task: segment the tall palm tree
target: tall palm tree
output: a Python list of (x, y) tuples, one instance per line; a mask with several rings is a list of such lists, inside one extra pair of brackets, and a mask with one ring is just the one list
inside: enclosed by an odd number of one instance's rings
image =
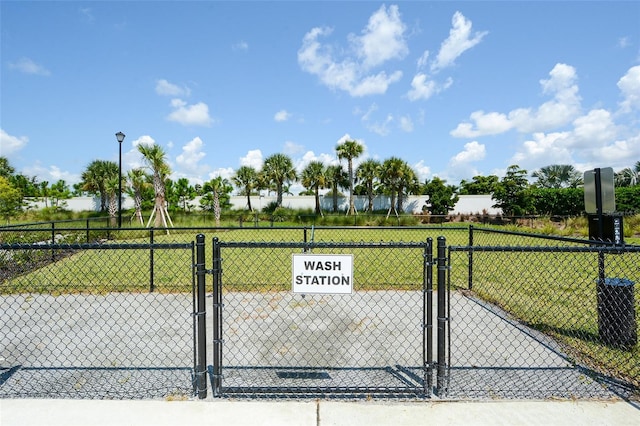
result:
[(253, 211), (251, 204), (251, 192), (259, 186), (258, 177), (258, 173), (253, 167), (249, 166), (241, 166), (236, 172), (232, 179), (233, 183), (247, 196), (247, 207), (249, 211)]
[(318, 161), (311, 161), (302, 172), (301, 178), (301, 182), (304, 187), (310, 190), (313, 190), (315, 198), (315, 213), (322, 215), (319, 196), (319, 189), (326, 185), (326, 179), (325, 168), (322, 162)]
[(402, 169), (400, 178), (398, 182), (397, 195), (397, 208), (398, 212), (403, 212), (404, 197), (406, 191), (407, 195), (414, 193), (419, 192), (420, 187), (420, 183), (416, 174), (409, 164), (403, 161)]
[(129, 171), (127, 176), (128, 180), (127, 191), (134, 201), (135, 210), (134, 215), (138, 220), (142, 227), (144, 224), (142, 214), (142, 209), (143, 193), (146, 189), (151, 187), (152, 185), (149, 181), (149, 177), (142, 168), (137, 168)]
[(337, 145), (336, 149), (337, 155), (339, 159), (347, 159), (348, 165), (349, 187), (350, 194), (349, 199), (349, 208), (346, 215), (351, 215), (356, 213), (353, 188), (354, 184), (353, 159), (358, 157), (363, 153), (364, 149), (363, 145), (354, 140), (346, 140), (341, 144)]
[(221, 205), (220, 200), (222, 195), (230, 192), (232, 188), (228, 180), (219, 176), (215, 178), (204, 184), (203, 189), (206, 192), (211, 192), (213, 196), (213, 207), (214, 215), (216, 223), (216, 227), (220, 227), (221, 209)]
[(81, 176), (81, 189), (90, 193), (97, 194), (100, 198), (100, 210), (105, 212), (107, 205), (107, 194), (105, 191), (105, 185), (107, 181), (118, 175), (118, 166), (115, 162), (102, 160), (93, 160), (87, 167)]
[(640, 161), (635, 163), (634, 168), (625, 168), (615, 173), (614, 180), (615, 178), (615, 185), (619, 187), (624, 187), (633, 186), (637, 185), (640, 180)]
[(344, 188), (348, 187), (348, 174), (344, 170), (341, 165), (337, 164), (338, 165), (332, 165), (327, 167), (326, 172), (326, 186), (331, 188), (333, 207), (333, 211), (334, 213), (338, 211), (338, 202), (339, 188)]
[(378, 178), (381, 165), (377, 160), (372, 159), (368, 159), (359, 165), (357, 169), (356, 174), (357, 178), (363, 181), (365, 187), (368, 200), (368, 206), (367, 211), (372, 212), (373, 211), (374, 189), (374, 182)]
[(108, 208), (110, 227), (116, 227), (116, 218), (118, 211), (118, 198), (120, 186), (119, 187), (118, 176), (116, 176), (111, 178), (104, 183), (104, 187), (105, 191), (108, 201)]
[(162, 227), (167, 228), (167, 221), (173, 228), (173, 224), (166, 207), (165, 190), (165, 179), (171, 172), (166, 159), (166, 153), (158, 144), (151, 145), (138, 145), (138, 150), (143, 156), (144, 160), (152, 171), (153, 179), (153, 184), (155, 195), (155, 201), (154, 208), (149, 219), (148, 227), (155, 214), (155, 227)]
[(297, 174), (292, 161), (287, 155), (279, 153), (266, 158), (261, 173), (265, 182), (272, 183), (276, 186), (277, 198), (276, 203), (278, 207), (282, 206), (282, 202), (283, 188), (285, 183), (288, 183), (297, 179)]
[(393, 209), (395, 213), (398, 217), (398, 210), (396, 206), (396, 198), (398, 193), (401, 188), (401, 184), (403, 176), (406, 171), (405, 166), (405, 162), (401, 159), (397, 157), (392, 157), (383, 161), (380, 171), (380, 180), (381, 184), (386, 191), (390, 193), (391, 199), (390, 207), (387, 214), (387, 219)]
[(575, 187), (579, 186), (582, 182), (581, 174), (571, 165), (550, 165), (541, 168), (530, 175), (538, 179), (536, 183), (539, 186), (545, 188), (556, 188)]

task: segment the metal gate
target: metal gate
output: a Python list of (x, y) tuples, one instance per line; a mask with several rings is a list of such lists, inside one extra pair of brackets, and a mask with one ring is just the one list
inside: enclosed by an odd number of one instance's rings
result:
[[(296, 395), (301, 396), (352, 395), (429, 397), (433, 393), (432, 375), (436, 364), (433, 359), (433, 322), (432, 241), (409, 243), (387, 243), (225, 242), (213, 238), (213, 269), (206, 270), (200, 253), (204, 251), (204, 235), (197, 238), (197, 274), (199, 283), (204, 283), (205, 274), (213, 274), (212, 315), (200, 324), (210, 324), (213, 330), (212, 352), (210, 357), (200, 351), (198, 373), (202, 377), (206, 359), (214, 396)], [(353, 257), (353, 291), (349, 294), (300, 294), (292, 290), (292, 256), (302, 254), (335, 256), (348, 254)], [(206, 351), (206, 334), (201, 327), (198, 332), (200, 345)], [(199, 382), (200, 398), (207, 395), (202, 378)], [(443, 363), (437, 382), (445, 375)]]

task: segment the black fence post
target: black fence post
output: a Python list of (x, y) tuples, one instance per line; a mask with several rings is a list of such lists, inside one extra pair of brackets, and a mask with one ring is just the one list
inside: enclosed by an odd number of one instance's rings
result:
[(469, 248), (468, 255), (468, 289), (472, 291), (473, 285), (473, 248), (474, 238), (473, 232), (474, 230), (473, 225), (469, 225), (469, 239), (468, 244)]
[(154, 279), (154, 250), (153, 246), (154, 242), (154, 228), (150, 228), (149, 239), (150, 237), (150, 267), (149, 265), (150, 271), (150, 292), (154, 292), (155, 288)]
[[(307, 226), (303, 227), (303, 241), (305, 244), (306, 245), (308, 240), (307, 239)], [(306, 246), (305, 249), (302, 251), (304, 252), (308, 251), (307, 250)]]
[(436, 390), (437, 395), (441, 397), (445, 394), (445, 383), (446, 375), (445, 362), (446, 356), (445, 352), (446, 324), (447, 320), (445, 307), (446, 305), (446, 288), (445, 284), (446, 280), (446, 241), (445, 237), (441, 236), (437, 238), (437, 328), (437, 367)]
[[(423, 348), (424, 386), (424, 391), (425, 395), (431, 395), (433, 387), (433, 294), (433, 239), (428, 236), (424, 254), (424, 267), (423, 290), (424, 294), (423, 301), (423, 322), (424, 326), (423, 337)], [(425, 351), (426, 346), (426, 360), (424, 359)]]
[(207, 394), (206, 359), (206, 279), (205, 258), (205, 237), (203, 233), (196, 236), (196, 265), (197, 291), (197, 310), (195, 314), (197, 318), (197, 341), (198, 347), (197, 351), (198, 361), (195, 370), (198, 399), (205, 399)]
[(214, 310), (213, 317), (213, 361), (212, 384), (213, 396), (220, 396), (222, 387), (222, 347), (223, 343), (222, 336), (222, 275), (220, 249), (220, 244), (219, 240), (216, 236), (213, 240), (213, 306)]
[[(53, 246), (56, 242), (55, 237), (55, 222), (52, 222), (51, 225), (51, 243)], [(55, 260), (55, 252), (53, 248), (51, 250), (51, 261), (54, 262)]]
[(86, 219), (86, 243), (89, 243), (90, 241), (90, 230), (89, 232), (90, 223), (89, 219)]

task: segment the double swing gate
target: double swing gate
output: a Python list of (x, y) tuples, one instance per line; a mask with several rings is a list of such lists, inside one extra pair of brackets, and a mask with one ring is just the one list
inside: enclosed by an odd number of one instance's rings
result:
[[(283, 395), (318, 396), (335, 394), (352, 395), (429, 397), (442, 391), (445, 383), (445, 252), (444, 239), (439, 240), (438, 257), (433, 258), (431, 237), (426, 242), (403, 243), (353, 243), (225, 242), (214, 238), (212, 244), (212, 269), (206, 269), (205, 238), (201, 233), (196, 240), (196, 270), (198, 294), (197, 330), (198, 362), (196, 368), (197, 396), (206, 398), (209, 378), (213, 396), (274, 396)], [(292, 257), (302, 255), (325, 256), (330, 259), (346, 254), (352, 257), (354, 277), (341, 280), (353, 286), (348, 293), (332, 294), (330, 278), (323, 282), (321, 275), (333, 266), (324, 262), (315, 265), (319, 280), (305, 280), (318, 290), (300, 293), (294, 288), (303, 281), (292, 276)], [(434, 303), (433, 268), (438, 270), (438, 282), (442, 287), (437, 305), (438, 359), (434, 360)]]

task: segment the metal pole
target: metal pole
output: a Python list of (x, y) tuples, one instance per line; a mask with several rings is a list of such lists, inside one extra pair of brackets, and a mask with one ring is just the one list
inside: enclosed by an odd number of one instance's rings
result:
[(118, 228), (121, 228), (122, 224), (122, 141), (119, 140), (119, 184), (118, 207)]
[(473, 225), (469, 225), (469, 241), (468, 246), (469, 244), (468, 259), (468, 289), (472, 291), (473, 285), (473, 245), (474, 241), (473, 240), (473, 229), (474, 231)]
[(196, 266), (197, 288), (197, 311), (195, 314), (197, 318), (197, 324), (198, 362), (196, 366), (196, 378), (198, 398), (202, 399), (206, 398), (207, 394), (206, 359), (206, 280), (205, 257), (205, 237), (203, 233), (196, 236)]
[[(424, 381), (424, 391), (425, 395), (430, 395), (433, 388), (433, 239), (429, 236), (425, 250), (425, 254), (424, 269), (425, 273), (423, 281), (424, 296), (423, 303), (423, 324), (425, 324), (423, 335), (423, 349)], [(426, 361), (424, 358), (424, 349), (426, 345)]]
[(150, 270), (150, 292), (154, 292), (155, 288), (154, 281), (154, 250), (153, 246), (154, 242), (154, 228), (150, 228), (150, 262), (149, 266)]
[(215, 237), (213, 240), (213, 296), (214, 300), (213, 305), (214, 309), (213, 324), (213, 361), (212, 384), (213, 396), (220, 396), (222, 387), (222, 347), (223, 343), (222, 336), (222, 284), (221, 280), (222, 276), (219, 238)]
[(437, 365), (436, 392), (438, 396), (443, 397), (445, 390), (445, 385), (446, 373), (445, 364), (446, 354), (445, 349), (446, 327), (447, 318), (445, 310), (446, 296), (446, 288), (445, 284), (446, 274), (446, 241), (445, 237), (441, 236), (437, 238), (437, 329)]

